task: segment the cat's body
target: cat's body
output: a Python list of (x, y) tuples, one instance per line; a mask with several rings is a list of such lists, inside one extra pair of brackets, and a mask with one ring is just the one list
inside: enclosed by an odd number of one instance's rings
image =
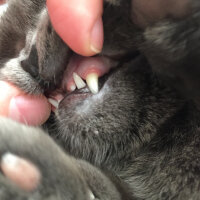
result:
[[(164, 52), (168, 50), (169, 61), (162, 60), (163, 65), (170, 63), (178, 67), (182, 58), (187, 60), (180, 74), (180, 80), (185, 80), (189, 83), (189, 77), (185, 78), (184, 68), (190, 60), (186, 55), (193, 55), (195, 65), (199, 64), (198, 59), (198, 51), (194, 52), (194, 49), (198, 49), (197, 37), (190, 35), (182, 39), (191, 41), (195, 48), (186, 50), (179, 46), (175, 50), (186, 53), (182, 57), (177, 55), (176, 62), (170, 58), (173, 48), (172, 36), (168, 40), (161, 38), (164, 24), (166, 29), (173, 24), (165, 21), (160, 24), (150, 26), (144, 31), (132, 23), (130, 6), (131, 1), (110, 1), (110, 5), (106, 2), (104, 7), (105, 45), (101, 56), (113, 59), (113, 55), (122, 55), (117, 62), (120, 66), (99, 80), (100, 90), (98, 94), (92, 95), (86, 87), (66, 95), (60, 103), (55, 118), (55, 127), (49, 129), (49, 133), (63, 149), (62, 150), (46, 135), (39, 129), (26, 127), (5, 119), (1, 118), (0, 123), (0, 155), (10, 152), (23, 157), (31, 161), (40, 169), (42, 177), (40, 186), (33, 193), (26, 193), (10, 183), (4, 176), (0, 175), (0, 200), (12, 199), (21, 200), (26, 199), (41, 200), (70, 200), (99, 199), (103, 200), (160, 199), (200, 199), (200, 132), (199, 128), (200, 118), (200, 113), (193, 101), (185, 98), (178, 91), (167, 84), (169, 80), (173, 80), (170, 71), (164, 78), (167, 82), (163, 82), (163, 76), (157, 75), (150, 69), (163, 69), (158, 66)], [(71, 52), (53, 30), (45, 10), (45, 1), (40, 0), (10, 0), (10, 9), (0, 20), (0, 45), (1, 79), (12, 81), (27, 92), (36, 94), (42, 92), (49, 93), (53, 89), (59, 86), (61, 73), (65, 70), (65, 64), (70, 60)], [(160, 28), (157, 40), (151, 43), (156, 35), (158, 27)], [(10, 34), (15, 35), (15, 40), (10, 43)], [(178, 30), (176, 28), (166, 33), (171, 35)], [(179, 19), (176, 23), (177, 28), (183, 22)], [(199, 12), (191, 14), (197, 20)], [(195, 89), (195, 94), (192, 99), (196, 99), (198, 93)], [(138, 48), (142, 51), (144, 55), (138, 54)], [(152, 44), (158, 45), (154, 48), (150, 49)], [(199, 24), (194, 18), (193, 22)], [(144, 36), (150, 39), (145, 40)], [(20, 11), (21, 15), (17, 16)]]

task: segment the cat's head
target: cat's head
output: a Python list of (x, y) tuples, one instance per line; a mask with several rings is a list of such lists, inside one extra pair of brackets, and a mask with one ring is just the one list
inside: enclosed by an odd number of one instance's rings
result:
[[(103, 16), (105, 36), (105, 40), (102, 53), (94, 58), (96, 65), (104, 64), (104, 59), (109, 60), (113, 67), (122, 66), (124, 62), (137, 56), (139, 51), (146, 56), (152, 67), (158, 71), (168, 67), (172, 65), (174, 69), (182, 64), (195, 62), (193, 66), (198, 65), (199, 53), (198, 43), (199, 31), (199, 0), (176, 0), (176, 4), (172, 1), (165, 2), (160, 0), (155, 0), (151, 2), (149, 8), (146, 0), (108, 0), (104, 2), (104, 12)], [(37, 0), (31, 1), (26, 1), (12, 0), (6, 14), (0, 20), (1, 30), (1, 56), (9, 49), (10, 54), (6, 58), (1, 60), (3, 68), (1, 70), (1, 77), (13, 82), (26, 91), (34, 93), (48, 91), (57, 87), (65, 91), (62, 87), (63, 79), (66, 75), (65, 70), (69, 68), (69, 64), (73, 53), (58, 36), (52, 27), (47, 13), (45, 7), (45, 1), (41, 1), (41, 4), (36, 4)], [(134, 129), (139, 125), (135, 121), (139, 112), (140, 104), (144, 97), (152, 88), (147, 87), (149, 73), (139, 76), (129, 65), (128, 69), (124, 67), (117, 72), (106, 75), (100, 79), (100, 87), (104, 79), (106, 79), (98, 94), (94, 95), (83, 90), (70, 93), (62, 100), (59, 106), (58, 118), (61, 123), (61, 128), (65, 129), (63, 137), (65, 138), (65, 132), (76, 133), (77, 127), (73, 125), (74, 121), (69, 119), (75, 119), (83, 124), (82, 130), (80, 136), (84, 138), (85, 133), (90, 127), (94, 128), (89, 131), (98, 139), (98, 132), (97, 127), (104, 127), (105, 123), (109, 123), (106, 127), (108, 128), (104, 135), (106, 141), (111, 142), (112, 138), (116, 136), (117, 142), (112, 142), (113, 146), (117, 146), (121, 141), (117, 134), (111, 134), (111, 137), (108, 132), (119, 132), (122, 136), (125, 129)], [(133, 64), (135, 66), (147, 65), (140, 60)], [(13, 38), (13, 34), (16, 35), (16, 41), (9, 43), (10, 40), (9, 35)], [(88, 60), (85, 60), (80, 62), (86, 65)], [(62, 122), (68, 119), (67, 126)], [(145, 123), (152, 120), (149, 116)], [(152, 13), (156, 14), (150, 19), (149, 17)], [(12, 56), (12, 60), (8, 60), (9, 56)], [(174, 75), (170, 71), (169, 76)], [(146, 102), (142, 102), (142, 106), (144, 106)], [(79, 115), (75, 112), (79, 109)], [(112, 68), (109, 64), (108, 69)], [(144, 117), (142, 113), (140, 118)], [(100, 62), (96, 60), (100, 58)], [(122, 121), (119, 119), (127, 119)], [(85, 94), (88, 99), (85, 99)], [(90, 60), (93, 58), (86, 58)]]
[[(160, 83), (151, 71), (151, 67), (157, 71), (166, 72), (168, 78), (175, 74), (169, 70), (172, 65), (172, 70), (176, 69), (180, 79), (190, 73), (183, 73), (185, 65), (187, 70), (191, 62), (194, 67), (198, 65), (200, 56), (198, 47), (199, 27), (199, 0), (192, 0), (184, 1), (176, 0), (177, 4), (172, 7), (173, 1), (167, 1), (163, 16), (156, 15), (149, 21), (149, 14), (153, 11), (146, 5), (147, 1), (143, 0), (115, 0), (105, 1), (103, 19), (104, 23), (105, 39), (102, 53), (92, 58), (75, 59), (77, 63), (81, 64), (81, 71), (91, 61), (101, 68), (102, 64), (108, 64), (108, 68), (115, 67), (111, 72), (99, 79), (99, 90), (98, 94), (92, 94), (87, 87), (67, 94), (64, 81), (70, 79), (69, 69), (73, 69), (74, 54), (58, 36), (52, 27), (45, 9), (45, 0), (42, 5), (35, 4), (36, 0), (29, 1), (11, 0), (9, 9), (3, 18), (0, 18), (1, 33), (0, 42), (0, 56), (7, 52), (7, 58), (0, 61), (2, 65), (0, 76), (16, 84), (27, 92), (37, 93), (46, 92), (50, 96), (53, 89), (60, 89), (63, 97), (56, 112), (58, 130), (55, 135), (63, 141), (66, 149), (76, 156), (80, 156), (98, 164), (105, 162), (108, 157), (111, 162), (118, 162), (122, 158), (128, 156), (130, 151), (136, 150), (143, 144), (149, 141), (156, 132), (157, 128), (181, 106), (175, 92)], [(157, 5), (158, 9), (155, 13), (163, 9), (162, 0), (154, 0), (151, 5)], [(8, 42), (16, 35), (16, 42)], [(174, 12), (181, 6), (181, 12)], [(145, 58), (138, 55), (144, 53)], [(22, 17), (25, 12), (26, 20)], [(27, 7), (21, 6), (27, 3)], [(149, 61), (151, 66), (147, 65)]]

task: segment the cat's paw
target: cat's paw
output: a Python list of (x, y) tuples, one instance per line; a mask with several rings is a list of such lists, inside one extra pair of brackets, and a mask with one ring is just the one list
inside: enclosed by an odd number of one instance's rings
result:
[(11, 200), (9, 199), (22, 200), (28, 199), (35, 200), (65, 200), (63, 199), (72, 200), (90, 200), (95, 199), (81, 173), (80, 169), (75, 159), (67, 155), (52, 141), (50, 137), (41, 130), (37, 128), (30, 128), (12, 121), (4, 118), (0, 118), (0, 158), (8, 152), (25, 159), (29, 161), (35, 165), (38, 169), (40, 173), (40, 180), (38, 185), (34, 191), (26, 192), (15, 184), (2, 173), (0, 175), (0, 199), (3, 200)]

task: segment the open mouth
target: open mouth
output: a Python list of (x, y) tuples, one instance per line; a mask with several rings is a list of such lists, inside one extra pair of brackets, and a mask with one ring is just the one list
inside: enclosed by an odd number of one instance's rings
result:
[(121, 63), (125, 62), (133, 58), (133, 55), (130, 56), (129, 54), (108, 56), (106, 55), (99, 55), (92, 57), (85, 57), (78, 55), (74, 53), (70, 59), (69, 63), (67, 66), (62, 78), (61, 88), (50, 94), (48, 99), (52, 106), (52, 110), (54, 111), (58, 108), (61, 101), (64, 101), (69, 103), (78, 101), (83, 100), (91, 96), (98, 94), (105, 82), (112, 72), (112, 69), (117, 67)]
[[(64, 100), (68, 99), (68, 101), (75, 101), (76, 99), (83, 100), (89, 97), (98, 93), (102, 85), (104, 75), (110, 72), (112, 68), (114, 68), (118, 65), (118, 61), (114, 59), (109, 58), (105, 56), (85, 57), (80, 56), (76, 54), (73, 54), (68, 64), (64, 73), (61, 85), (61, 88), (52, 93), (48, 99), (52, 106), (52, 110), (55, 111), (56, 108), (58, 108), (60, 102)], [(101, 81), (99, 83), (99, 79), (100, 77)]]

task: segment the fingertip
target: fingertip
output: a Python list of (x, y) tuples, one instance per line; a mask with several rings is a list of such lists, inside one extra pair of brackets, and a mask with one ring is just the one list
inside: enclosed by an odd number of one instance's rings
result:
[(53, 0), (47, 0), (47, 5), (51, 21), (55, 29), (61, 37), (68, 45), (72, 50), (81, 55), (86, 56), (91, 56), (101, 51), (103, 44), (103, 24), (101, 19), (103, 7), (103, 0), (59, 0), (61, 1)]
[(3, 81), (0, 81), (0, 106), (1, 104), (0, 109), (0, 115), (7, 116), (8, 116), (8, 112), (9, 104), (13, 96), (19, 95), (21, 92), (20, 90), (11, 84), (7, 82)]
[(10, 103), (9, 112), (9, 117), (17, 121), (28, 125), (37, 126), (42, 124), (49, 118), (51, 111), (51, 107), (47, 100), (44, 96), (35, 96), (23, 95), (21, 96), (17, 96), (11, 99)]
[(88, 53), (92, 54), (97, 54), (101, 52), (103, 44), (103, 24), (102, 19), (100, 16), (95, 22), (91, 30), (90, 41), (90, 51), (92, 51)]
[(30, 125), (36, 126), (39, 125), (43, 124), (49, 117), (51, 112), (51, 107), (47, 100), (45, 96), (41, 95), (40, 96), (36, 96), (24, 94), (24, 92), (20, 90), (20, 89), (9, 83), (4, 81), (0, 81), (0, 111), (0, 115), (11, 118), (16, 121)]

